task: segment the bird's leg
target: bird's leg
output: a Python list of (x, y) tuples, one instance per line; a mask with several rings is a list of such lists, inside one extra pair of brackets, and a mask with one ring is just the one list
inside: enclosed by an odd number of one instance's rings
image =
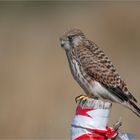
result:
[(80, 95), (75, 98), (76, 103), (79, 101), (86, 101), (87, 99), (91, 99), (92, 98), (93, 100), (93, 96), (87, 95)]

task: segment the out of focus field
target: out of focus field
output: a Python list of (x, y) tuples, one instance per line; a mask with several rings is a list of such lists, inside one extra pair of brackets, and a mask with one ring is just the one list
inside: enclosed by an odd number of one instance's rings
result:
[[(82, 89), (78, 85), (73, 79), (70, 72), (64, 50), (61, 49), (60, 45), (59, 38), (65, 31), (74, 27), (83, 30), (87, 37), (97, 43), (111, 59), (127, 84), (130, 90), (140, 102), (140, 2), (126, 3), (86, 2), (25, 2), (0, 2), (0, 139), (53, 139), (69, 139), (70, 135), (70, 124), (75, 111), (76, 104), (74, 100), (75, 97), (83, 93)], [(112, 113), (110, 122), (112, 123), (118, 120), (120, 116), (122, 117), (123, 125), (122, 129), (128, 132), (136, 133), (140, 140), (140, 119), (132, 113), (129, 110), (118, 105), (113, 105)]]

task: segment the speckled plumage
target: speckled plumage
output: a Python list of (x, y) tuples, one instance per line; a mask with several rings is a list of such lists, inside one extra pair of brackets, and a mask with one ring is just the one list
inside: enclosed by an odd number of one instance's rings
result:
[(61, 46), (65, 49), (69, 63), (72, 74), (74, 78), (84, 90), (86, 94), (91, 96), (91, 95), (97, 98), (105, 99), (122, 104), (130, 109), (139, 116), (140, 116), (140, 110), (135, 104), (137, 101), (131, 93), (129, 92), (127, 87), (124, 81), (123, 81), (118, 73), (112, 63), (109, 59), (99, 47), (93, 42), (87, 39), (83, 33), (80, 30), (76, 29), (72, 29), (64, 34), (60, 39), (61, 43)]

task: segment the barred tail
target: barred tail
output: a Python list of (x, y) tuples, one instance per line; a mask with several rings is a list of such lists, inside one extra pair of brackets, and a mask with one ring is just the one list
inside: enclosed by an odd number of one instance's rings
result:
[(129, 106), (128, 106), (139, 118), (140, 116), (140, 109), (134, 102), (130, 101), (129, 101)]

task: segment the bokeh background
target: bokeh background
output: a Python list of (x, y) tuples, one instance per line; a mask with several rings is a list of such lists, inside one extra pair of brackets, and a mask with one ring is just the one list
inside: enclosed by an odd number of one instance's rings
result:
[[(87, 37), (97, 43), (104, 52), (109, 56), (124, 79), (127, 83), (131, 92), (134, 93), (135, 97), (140, 101), (140, 36), (140, 2), (87, 2), (29, 2), (25, 1), (17, 2), (12, 2), (0, 2), (0, 139), (70, 139), (70, 124), (75, 112), (76, 104), (74, 100), (75, 97), (83, 93), (82, 89), (78, 85), (73, 79), (69, 69), (65, 53), (60, 46), (59, 38), (66, 30), (73, 28), (80, 28), (87, 36)], [(122, 117), (123, 125), (123, 130), (129, 132), (137, 134), (137, 136), (140, 140), (140, 119), (127, 109), (115, 104), (114, 103), (111, 115), (110, 125), (119, 119), (120, 115)]]

